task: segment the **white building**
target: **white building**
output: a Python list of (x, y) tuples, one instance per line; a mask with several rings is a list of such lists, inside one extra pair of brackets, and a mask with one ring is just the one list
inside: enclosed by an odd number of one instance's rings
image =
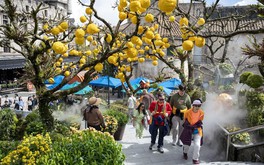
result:
[[(17, 11), (20, 12), (28, 12), (30, 11), (41, 3), (42, 3), (42, 7), (43, 9), (39, 14), (40, 17), (50, 19), (56, 18), (57, 19), (61, 19), (61, 18), (69, 16), (72, 12), (71, 7), (71, 0), (13, 0), (14, 3), (17, 7)], [(17, 73), (21, 73), (22, 69), (24, 66), (25, 62), (25, 58), (21, 55), (12, 50), (8, 47), (0, 47), (0, 84), (2, 80), (8, 80), (12, 81), (17, 75), (18, 77)], [(2, 11), (0, 11), (0, 25), (8, 24), (10, 22), (8, 18), (7, 14)], [(30, 26), (34, 23), (30, 20), (25, 19), (23, 20), (28, 23), (24, 27), (26, 31)], [(4, 6), (4, 0), (0, 0), (0, 4)], [(9, 43), (14, 47), (19, 47), (13, 43)]]

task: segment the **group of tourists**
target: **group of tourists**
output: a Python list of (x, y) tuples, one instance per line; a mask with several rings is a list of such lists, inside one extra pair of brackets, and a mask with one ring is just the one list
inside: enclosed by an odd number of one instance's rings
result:
[(5, 97), (0, 96), (0, 108), (2, 109), (6, 109), (23, 110), (21, 111), (26, 110), (31, 111), (35, 109), (38, 104), (38, 101), (36, 95), (30, 96), (28, 97), (26, 101), (24, 101), (22, 97), (15, 93), (14, 98), (12, 98), (7, 95), (3, 96)]
[(157, 151), (164, 154), (163, 144), (164, 136), (172, 134), (172, 145), (175, 146), (183, 147), (183, 159), (188, 160), (188, 152), (189, 148), (193, 140), (194, 149), (192, 159), (194, 164), (199, 164), (199, 154), (202, 143), (203, 132), (202, 128), (202, 122), (204, 117), (204, 113), (201, 108), (202, 102), (200, 99), (191, 102), (189, 95), (185, 93), (186, 87), (182, 85), (178, 85), (178, 92), (172, 95), (169, 100), (166, 101), (163, 93), (158, 93), (156, 98), (150, 93), (148, 93), (145, 89), (137, 104), (137, 99), (132, 95), (134, 94), (129, 94), (128, 105), (129, 115), (131, 119), (136, 130), (136, 137), (142, 138), (144, 128), (147, 129), (148, 127), (151, 135), (151, 143), (148, 150), (152, 150), (156, 143), (156, 139), (158, 135), (158, 140)]
[[(142, 94), (140, 98), (138, 99), (131, 93), (128, 94), (128, 115), (130, 120), (135, 128), (136, 132), (136, 137), (141, 138), (143, 137), (143, 130), (148, 128), (151, 135), (151, 139), (149, 149), (151, 151), (156, 143), (157, 135), (158, 139), (157, 151), (164, 154), (163, 144), (164, 146), (164, 136), (172, 134), (172, 145), (175, 146), (183, 147), (183, 159), (188, 160), (188, 151), (193, 141), (194, 148), (194, 152), (193, 150), (192, 160), (194, 164), (199, 164), (199, 156), (200, 148), (202, 144), (203, 131), (202, 122), (204, 117), (204, 113), (201, 108), (202, 101), (198, 99), (191, 102), (190, 96), (186, 92), (186, 87), (182, 85), (178, 85), (178, 92), (172, 95), (169, 100), (166, 101), (163, 92), (158, 92), (155, 98), (153, 94), (149, 93), (144, 89)], [(100, 98), (92, 97), (88, 99), (88, 103), (86, 107), (83, 112), (86, 127), (92, 127), (98, 130), (105, 126), (103, 115), (99, 109)]]

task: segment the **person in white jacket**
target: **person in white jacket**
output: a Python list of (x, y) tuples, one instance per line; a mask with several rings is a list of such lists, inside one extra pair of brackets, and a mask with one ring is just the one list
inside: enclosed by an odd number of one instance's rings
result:
[(133, 116), (133, 112), (136, 107), (136, 103), (137, 101), (135, 97), (134, 97), (132, 93), (127, 94), (129, 95), (128, 102), (128, 110), (129, 120), (131, 120), (132, 122)]

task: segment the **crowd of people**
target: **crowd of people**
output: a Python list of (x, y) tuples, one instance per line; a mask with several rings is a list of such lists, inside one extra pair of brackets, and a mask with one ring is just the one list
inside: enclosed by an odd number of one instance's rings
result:
[(128, 114), (135, 128), (136, 132), (136, 137), (142, 138), (144, 128), (146, 129), (148, 128), (151, 136), (149, 150), (152, 150), (156, 142), (157, 137), (158, 135), (157, 151), (164, 154), (163, 143), (165, 135), (172, 135), (172, 145), (175, 146), (183, 147), (183, 159), (188, 160), (188, 151), (192, 143), (194, 146), (194, 150), (192, 156), (193, 164), (199, 164), (199, 158), (200, 148), (202, 144), (203, 131), (202, 122), (204, 117), (204, 113), (201, 108), (202, 102), (200, 99), (191, 101), (190, 96), (186, 92), (186, 87), (179, 84), (177, 93), (172, 94), (167, 100), (162, 92), (158, 92), (156, 96), (148, 92), (144, 89), (142, 94), (140, 98), (136, 99), (133, 94), (129, 94), (128, 103)]
[(17, 94), (15, 94), (13, 98), (8, 96), (9, 95), (1, 96), (0, 97), (0, 108), (3, 109), (7, 109), (22, 110), (20, 111), (26, 110), (31, 111), (35, 109), (36, 109), (37, 105), (38, 105), (38, 101), (36, 95), (28, 96), (26, 100), (21, 96), (20, 96)]

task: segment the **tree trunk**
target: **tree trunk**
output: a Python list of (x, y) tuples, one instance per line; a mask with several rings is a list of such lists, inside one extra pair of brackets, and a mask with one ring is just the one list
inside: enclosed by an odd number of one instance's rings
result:
[(223, 63), (225, 62), (227, 54), (227, 52), (229, 44), (230, 38), (226, 38), (225, 40), (225, 44), (223, 54), (220, 62)]
[(41, 96), (40, 94), (39, 99), (39, 111), (41, 118), (42, 121), (44, 125), (46, 125), (48, 131), (49, 131), (53, 130), (54, 126), (54, 119), (52, 115), (52, 111), (50, 109), (49, 104), (50, 100), (48, 98), (50, 97), (45, 96)]
[(194, 79), (194, 70), (193, 57), (191, 53), (189, 53), (188, 58), (188, 82), (192, 82)]

